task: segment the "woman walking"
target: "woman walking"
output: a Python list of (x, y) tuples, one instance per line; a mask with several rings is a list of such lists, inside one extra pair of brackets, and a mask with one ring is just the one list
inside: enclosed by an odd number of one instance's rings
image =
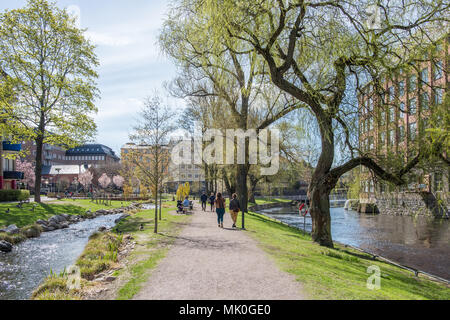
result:
[(237, 195), (235, 192), (232, 196), (232, 198), (229, 205), (230, 214), (233, 221), (233, 223), (232, 228), (236, 228), (236, 223), (239, 211), (240, 211), (240, 206), (238, 198), (237, 200)]
[(217, 196), (215, 200), (216, 212), (218, 220), (218, 226), (221, 228), (223, 228), (223, 219), (225, 212), (225, 199), (223, 198), (221, 193), (217, 193)]

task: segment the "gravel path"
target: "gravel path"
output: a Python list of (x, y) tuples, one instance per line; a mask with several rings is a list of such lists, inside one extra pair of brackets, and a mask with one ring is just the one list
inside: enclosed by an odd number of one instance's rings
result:
[(224, 224), (225, 229), (218, 228), (215, 213), (198, 210), (200, 206), (196, 202), (196, 210), (190, 224), (186, 226), (177, 238), (173, 246), (167, 255), (153, 272), (149, 280), (134, 298), (142, 300), (267, 300), (300, 300), (305, 298), (300, 284), (296, 281), (294, 276), (281, 271), (262, 249), (258, 247), (256, 241), (246, 235), (245, 231), (228, 229), (232, 224), (229, 212), (225, 214)]

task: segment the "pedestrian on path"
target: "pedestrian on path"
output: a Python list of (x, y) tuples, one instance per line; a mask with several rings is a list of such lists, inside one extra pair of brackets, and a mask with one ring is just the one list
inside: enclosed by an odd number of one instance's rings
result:
[(206, 205), (208, 197), (207, 196), (205, 192), (202, 193), (204, 194), (202, 194), (200, 199), (201, 201), (202, 207), (202, 211), (206, 211)]
[(213, 211), (214, 205), (216, 198), (214, 194), (215, 193), (211, 193), (211, 197), (210, 195), (209, 200), (211, 207), (211, 212)]
[(237, 198), (237, 194), (235, 192), (232, 196), (232, 198), (229, 205), (230, 214), (233, 222), (232, 228), (236, 228), (236, 225), (238, 214), (240, 210), (240, 206), (239, 201)]
[(221, 228), (223, 228), (223, 219), (225, 212), (225, 199), (223, 198), (221, 193), (217, 193), (217, 197), (215, 200), (216, 212), (218, 220), (218, 226)]

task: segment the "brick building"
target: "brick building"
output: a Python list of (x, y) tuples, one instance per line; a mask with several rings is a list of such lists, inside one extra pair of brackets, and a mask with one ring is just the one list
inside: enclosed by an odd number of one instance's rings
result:
[[(376, 91), (372, 84), (368, 84), (358, 98), (359, 102), (359, 136), (360, 150), (381, 162), (398, 158), (404, 164), (418, 154), (419, 149), (426, 130), (433, 127), (433, 114), (437, 107), (443, 105), (445, 95), (448, 91), (449, 75), (449, 56), (450, 50), (448, 38), (441, 41), (437, 46), (425, 54), (422, 62), (418, 62), (409, 70), (400, 70), (395, 74), (382, 80), (383, 89), (381, 93)], [(449, 182), (449, 167), (443, 163), (429, 170), (415, 170), (410, 176), (407, 187), (395, 188), (375, 179), (365, 167), (361, 167), (361, 202), (367, 202), (376, 203), (381, 211), (387, 213), (413, 214), (419, 212), (427, 212), (433, 199), (440, 198), (448, 206)]]

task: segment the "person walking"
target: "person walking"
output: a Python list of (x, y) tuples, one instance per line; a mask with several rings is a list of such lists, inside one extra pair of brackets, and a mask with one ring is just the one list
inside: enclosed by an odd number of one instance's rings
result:
[(207, 196), (205, 192), (204, 191), (200, 198), (202, 206), (202, 211), (206, 211), (206, 205), (208, 197)]
[(232, 196), (232, 198), (229, 205), (230, 214), (233, 222), (232, 228), (236, 228), (236, 225), (238, 214), (240, 210), (240, 206), (239, 201), (237, 198), (237, 194), (235, 192)]
[(225, 199), (223, 198), (221, 193), (217, 193), (217, 197), (215, 200), (216, 212), (218, 220), (218, 226), (221, 228), (223, 228), (223, 219), (225, 212)]
[(209, 200), (211, 207), (211, 212), (213, 211), (214, 205), (216, 198), (214, 194), (215, 193), (211, 193), (211, 197), (210, 195)]

